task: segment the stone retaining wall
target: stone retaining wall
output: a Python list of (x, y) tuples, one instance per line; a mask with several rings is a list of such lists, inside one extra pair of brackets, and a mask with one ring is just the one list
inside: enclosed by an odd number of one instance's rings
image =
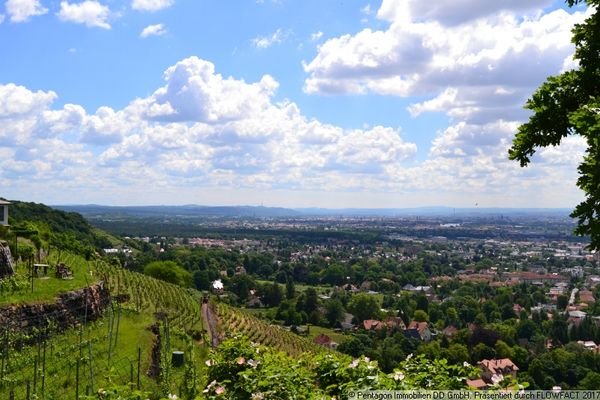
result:
[(110, 294), (102, 281), (101, 282), (85, 288), (60, 295), (56, 301), (52, 303), (13, 305), (0, 307), (0, 329), (7, 327), (25, 333), (33, 332), (35, 327), (39, 331), (51, 326), (52, 330), (62, 331), (80, 324), (98, 319), (110, 303)]

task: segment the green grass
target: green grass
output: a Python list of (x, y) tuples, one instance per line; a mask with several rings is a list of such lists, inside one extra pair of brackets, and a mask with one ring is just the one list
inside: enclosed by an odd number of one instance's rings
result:
[(111, 244), (114, 248), (123, 244), (123, 241), (120, 239), (107, 232), (93, 226), (92, 231), (96, 236), (97, 236), (101, 238), (107, 239)]
[(307, 337), (313, 342), (314, 338), (321, 334), (324, 334), (328, 336), (335, 342), (339, 344), (346, 340), (348, 337), (341, 333), (333, 331), (332, 329), (318, 326), (310, 325), (310, 332)]
[[(63, 252), (59, 260), (56, 252), (46, 259), (41, 262), (49, 265), (47, 277), (35, 277), (33, 280), (33, 291), (31, 288), (31, 281), (29, 278), (28, 266), (24, 263), (18, 263), (16, 270), (16, 274), (13, 281), (17, 281), (19, 286), (18, 290), (8, 289), (12, 286), (8, 284), (0, 285), (0, 305), (13, 304), (25, 304), (38, 303), (52, 301), (62, 294), (91, 285), (99, 280), (99, 276), (93, 272), (94, 270), (93, 266), (88, 266), (88, 262), (82, 257)], [(55, 277), (55, 266), (58, 261), (62, 262), (70, 268), (73, 272), (73, 279), (66, 280)], [(90, 275), (90, 267), (92, 271)]]
[[(295, 283), (294, 286), (296, 291), (299, 292), (303, 292), (310, 288), (312, 288), (316, 290), (318, 294), (327, 294), (332, 290), (332, 286), (321, 286), (301, 284)], [(262, 285), (267, 284), (272, 284), (273, 282), (274, 281), (262, 280), (256, 280), (256, 282)], [(280, 284), (285, 290), (285, 284)]]

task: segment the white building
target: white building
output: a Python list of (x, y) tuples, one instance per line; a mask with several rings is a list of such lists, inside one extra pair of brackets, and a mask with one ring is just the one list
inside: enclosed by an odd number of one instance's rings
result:
[(4, 226), (8, 226), (8, 206), (10, 203), (6, 201), (2, 200), (0, 200), (0, 225)]

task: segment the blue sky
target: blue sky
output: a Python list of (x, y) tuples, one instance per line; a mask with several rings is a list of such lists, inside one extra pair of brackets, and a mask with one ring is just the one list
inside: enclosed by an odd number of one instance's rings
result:
[(570, 28), (592, 11), (582, 6), (568, 10), (561, 1), (543, 0), (451, 0), (315, 1), (270, 0), (250, 1), (158, 0), (5, 0), (0, 14), (0, 197), (57, 204), (259, 204), (285, 206), (362, 207), (466, 206), (539, 207), (573, 207), (582, 197), (575, 185), (576, 167), (586, 145), (577, 137), (568, 138), (562, 146), (540, 151), (526, 170), (507, 160), (506, 151), (519, 124), (527, 119), (523, 102), (546, 77), (577, 66), (571, 59)]

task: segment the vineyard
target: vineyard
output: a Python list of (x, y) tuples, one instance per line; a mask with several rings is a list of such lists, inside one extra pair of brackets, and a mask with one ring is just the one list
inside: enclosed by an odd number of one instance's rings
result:
[(306, 353), (311, 353), (316, 354), (329, 352), (326, 348), (315, 344), (308, 340), (279, 326), (269, 324), (268, 322), (258, 319), (239, 309), (234, 308), (222, 303), (218, 303), (214, 305), (219, 321), (219, 331), (225, 336), (243, 335), (253, 342), (272, 347), (293, 356), (297, 356)]
[(202, 294), (196, 290), (188, 289), (135, 272), (118, 267), (111, 266), (99, 260), (95, 265), (96, 270), (110, 290), (113, 297), (117, 299), (123, 306), (138, 312), (151, 312), (165, 314), (169, 319), (171, 325), (190, 330), (194, 329), (203, 330), (200, 306)]
[[(57, 317), (51, 314), (32, 316), (0, 328), (0, 398), (29, 400), (34, 398), (53, 399), (80, 398), (87, 394), (95, 394), (98, 389), (114, 385), (124, 385), (129, 388), (155, 393), (196, 393), (203, 384), (202, 361), (207, 351), (203, 344), (203, 325), (200, 310), (201, 293), (182, 288), (141, 274), (115, 267), (101, 261), (89, 262), (74, 255), (63, 255), (60, 261), (74, 266), (75, 273), (83, 275), (82, 281), (91, 283), (102, 280), (110, 291), (111, 301), (102, 318), (92, 322), (86, 319), (86, 310), (70, 310), (80, 318), (70, 330), (62, 331), (53, 322)], [(171, 367), (171, 354), (176, 351), (184, 351), (186, 365), (177, 368)], [(9, 295), (25, 298), (30, 289), (29, 284), (14, 287)], [(57, 280), (57, 285), (64, 281), (66, 286), (73, 282)], [(35, 326), (27, 331), (20, 326)], [(50, 279), (33, 284), (47, 284)], [(52, 291), (46, 290), (43, 296), (49, 296)], [(56, 260), (45, 260), (54, 264)], [(58, 294), (63, 290), (52, 290)]]

